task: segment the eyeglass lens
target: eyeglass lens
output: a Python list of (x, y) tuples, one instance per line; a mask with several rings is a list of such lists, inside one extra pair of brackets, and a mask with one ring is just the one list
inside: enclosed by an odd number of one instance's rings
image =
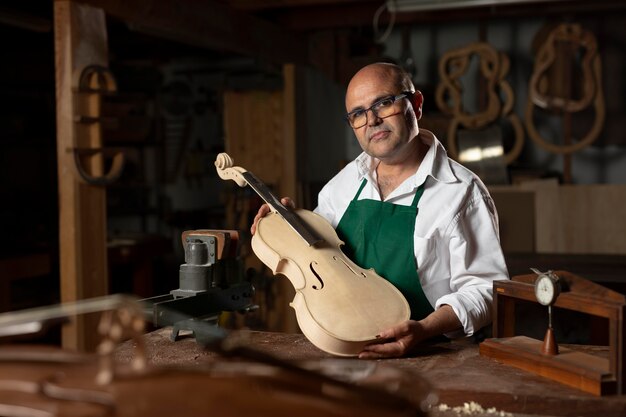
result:
[(385, 98), (373, 104), (370, 108), (354, 112), (348, 115), (348, 119), (352, 127), (355, 129), (359, 128), (367, 124), (368, 118), (368, 113), (371, 109), (374, 117), (383, 119), (398, 113), (400, 109), (400, 99), (407, 96), (403, 95)]

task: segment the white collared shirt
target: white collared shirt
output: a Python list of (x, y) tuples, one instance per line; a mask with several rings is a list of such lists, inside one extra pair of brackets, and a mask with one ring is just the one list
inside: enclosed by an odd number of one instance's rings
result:
[[(419, 202), (414, 234), (414, 249), (420, 283), (427, 298), (435, 310), (442, 305), (450, 305), (462, 324), (465, 335), (470, 335), (491, 322), (492, 302), (492, 281), (508, 279), (508, 273), (499, 240), (498, 219), (495, 205), (485, 186), (477, 176), (463, 166), (448, 158), (443, 146), (430, 131), (421, 128), (419, 137), (429, 148), (417, 172), (406, 180), (383, 201), (401, 205), (410, 205), (418, 187), (425, 182), (424, 192)], [(363, 153), (345, 167), (323, 187), (318, 197), (318, 206), (314, 211), (324, 217), (336, 228), (364, 178), (368, 180), (358, 199), (370, 199), (381, 201), (376, 178), (376, 168), (379, 161)], [(455, 337), (459, 333), (447, 335)]]

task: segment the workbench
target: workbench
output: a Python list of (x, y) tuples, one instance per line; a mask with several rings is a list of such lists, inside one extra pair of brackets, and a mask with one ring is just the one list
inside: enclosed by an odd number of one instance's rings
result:
[[(588, 416), (619, 417), (626, 416), (626, 395), (597, 397), (535, 375), (499, 363), (489, 358), (480, 356), (477, 344), (465, 339), (456, 341), (433, 344), (419, 347), (410, 357), (373, 361), (382, 366), (411, 371), (428, 382), (438, 399), (430, 410), (430, 416), (443, 417), (462, 415), (485, 416), (507, 415), (522, 416), (532, 415), (553, 416)], [(248, 347), (290, 362), (310, 361), (364, 361), (356, 358), (337, 359), (318, 349), (301, 334), (292, 334), (269, 332), (247, 331), (241, 335)], [(171, 328), (163, 328), (144, 335), (149, 363), (157, 365), (179, 365), (200, 364), (222, 360), (219, 354), (201, 348), (191, 336), (174, 342), (170, 338)], [(134, 349), (133, 342), (124, 342), (115, 352), (116, 359), (124, 364), (130, 362)], [(472, 413), (460, 411), (458, 407), (471, 402), (479, 404), (484, 410)], [(578, 346), (581, 350), (599, 355), (607, 355), (606, 347)], [(494, 407), (498, 412), (486, 411)]]

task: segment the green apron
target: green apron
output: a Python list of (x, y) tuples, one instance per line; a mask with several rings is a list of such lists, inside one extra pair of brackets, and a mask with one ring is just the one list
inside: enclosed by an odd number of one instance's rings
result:
[(345, 242), (344, 253), (358, 265), (364, 268), (374, 268), (377, 273), (395, 285), (406, 298), (411, 307), (411, 320), (421, 320), (434, 310), (424, 294), (419, 279), (414, 252), (414, 228), (418, 210), (417, 205), (423, 193), (423, 185), (419, 186), (411, 206), (406, 206), (368, 199), (357, 200), (368, 180), (364, 179), (361, 185), (336, 228), (338, 236)]

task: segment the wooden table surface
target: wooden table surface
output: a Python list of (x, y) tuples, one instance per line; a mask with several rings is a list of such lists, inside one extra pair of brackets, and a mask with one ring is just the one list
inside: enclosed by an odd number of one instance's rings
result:
[[(384, 367), (409, 371), (428, 383), (437, 397), (430, 409), (431, 416), (451, 416), (458, 415), (489, 416), (513, 414), (517, 416), (533, 415), (552, 416), (590, 416), (619, 417), (626, 416), (626, 395), (597, 397), (509, 366), (500, 364), (491, 359), (478, 355), (478, 345), (465, 341), (455, 341), (420, 347), (411, 357), (370, 361), (348, 358), (340, 361), (374, 362)], [(314, 347), (302, 334), (292, 334), (250, 331), (237, 333), (247, 346), (287, 361), (317, 361), (321, 363), (339, 360)], [(189, 364), (222, 360), (216, 353), (201, 348), (191, 336), (174, 342), (170, 340), (171, 328), (163, 328), (145, 335), (148, 361), (156, 365)], [(119, 346), (116, 352), (117, 360), (123, 363), (130, 361), (135, 349), (130, 341)], [(484, 410), (469, 414), (457, 408), (471, 402), (477, 403)], [(487, 411), (493, 407), (499, 412)]]

